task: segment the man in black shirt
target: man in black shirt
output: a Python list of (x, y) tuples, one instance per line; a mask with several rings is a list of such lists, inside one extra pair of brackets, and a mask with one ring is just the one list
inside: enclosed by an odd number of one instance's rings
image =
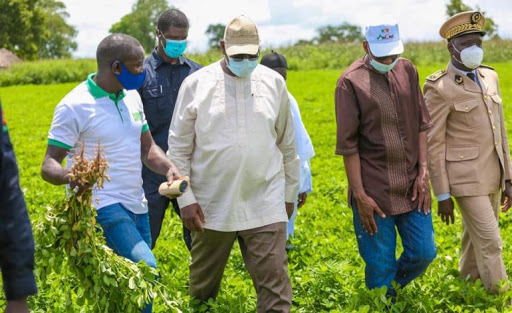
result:
[[(176, 9), (170, 9), (163, 12), (158, 19), (156, 34), (158, 38), (158, 45), (144, 63), (147, 74), (146, 81), (139, 91), (143, 102), (145, 115), (152, 135), (157, 145), (165, 152), (168, 148), (168, 133), (179, 89), (184, 79), (202, 66), (190, 60), (182, 55), (186, 48), (189, 25), (188, 20), (184, 13)], [(144, 192), (148, 201), (152, 244), (153, 249), (161, 230), (162, 224), (167, 208), (171, 202), (176, 213), (180, 216), (180, 210), (176, 201), (162, 196), (158, 193), (158, 188), (161, 183), (166, 181), (165, 176), (159, 175), (143, 166), (142, 175)], [(183, 227), (185, 243), (190, 251), (191, 239), (189, 229)]]

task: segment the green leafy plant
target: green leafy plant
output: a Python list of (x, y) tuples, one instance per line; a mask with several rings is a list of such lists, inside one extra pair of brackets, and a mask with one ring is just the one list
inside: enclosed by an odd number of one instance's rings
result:
[(64, 307), (66, 311), (73, 309), (75, 305), (88, 307), (89, 312), (139, 312), (148, 303), (153, 301), (157, 296), (163, 299), (168, 310), (175, 312), (179, 311), (168, 297), (162, 286), (156, 279), (158, 273), (143, 262), (134, 263), (127, 259), (117, 255), (105, 245), (103, 234), (99, 229), (95, 219), (96, 211), (92, 204), (92, 187), (103, 188), (104, 182), (110, 180), (107, 174), (108, 164), (101, 154), (101, 148), (99, 143), (94, 159), (89, 162), (84, 155), (85, 147), (75, 156), (70, 175), (73, 181), (84, 187), (71, 190), (66, 198), (48, 209), (45, 221), (36, 227), (36, 236), (39, 240), (36, 259), (45, 261), (35, 270), (41, 281), (47, 281), (47, 277), (53, 273), (60, 273), (63, 266), (67, 268), (66, 275), (70, 275), (74, 284), (68, 287), (73, 295)]
[[(342, 158), (334, 155), (336, 128), (334, 113), (334, 87), (344, 65), (334, 69), (302, 70), (310, 65), (306, 54), (299, 65), (300, 71), (289, 71), (287, 86), (300, 105), (302, 118), (314, 144), (316, 155), (311, 162), (313, 178), (313, 193), (308, 196), (306, 205), (298, 211), (293, 249), (288, 254), (289, 273), (293, 289), (293, 313), (329, 312), (372, 312), (442, 313), (463, 312), (512, 312), (510, 306), (512, 291), (499, 295), (488, 294), (479, 281), (473, 283), (460, 277), (458, 267), (460, 255), (461, 216), (457, 214), (455, 225), (445, 226), (437, 216), (436, 200), (432, 201), (437, 257), (424, 274), (398, 293), (397, 302), (389, 308), (383, 300), (384, 290), (367, 290), (364, 281), (364, 263), (359, 255), (352, 223), (352, 213), (346, 199), (348, 185)], [(64, 187), (47, 184), (40, 178), (41, 160), (46, 148), (47, 136), (55, 106), (77, 83), (0, 87), (0, 95), (20, 170), (20, 183), (24, 192), (30, 216), (34, 224), (37, 249), (36, 267), (39, 293), (29, 298), (31, 313), (91, 312), (92, 301), (77, 301), (80, 294), (86, 292), (79, 279), (71, 271), (65, 260), (66, 253), (56, 254), (49, 250), (55, 242), (46, 237), (54, 237), (48, 221), (48, 204), (63, 200)], [(167, 210), (159, 240), (154, 251), (159, 271), (158, 283), (183, 311), (188, 311), (188, 282), (190, 255), (182, 239), (182, 223), (172, 210)], [(236, 242), (221, 284), (218, 300), (199, 308), (205, 311), (209, 306), (211, 312), (228, 313), (256, 312), (256, 295)], [(509, 137), (512, 138), (512, 112), (509, 108), (512, 101), (512, 63), (490, 63), (499, 75)], [(503, 256), (507, 272), (512, 275), (512, 251), (511, 247), (512, 217), (509, 213), (500, 215), (500, 225), (503, 242)], [(420, 85), (432, 73), (446, 66), (449, 56), (436, 63), (418, 66)], [(170, 311), (164, 299), (157, 295), (153, 309), (154, 313), (166, 313)], [(319, 53), (319, 57), (329, 60), (337, 57), (334, 46)], [(438, 54), (429, 45), (418, 46), (418, 55)], [(113, 289), (118, 289), (126, 298), (138, 292), (125, 287), (108, 286)], [(512, 50), (503, 46), (496, 46), (495, 50), (485, 53), (508, 55)], [(0, 311), (5, 302), (0, 292)], [(49, 264), (62, 264), (49, 270)], [(93, 274), (101, 277), (101, 268)], [(402, 251), (398, 242), (397, 256)], [(111, 268), (109, 259), (104, 264)]]

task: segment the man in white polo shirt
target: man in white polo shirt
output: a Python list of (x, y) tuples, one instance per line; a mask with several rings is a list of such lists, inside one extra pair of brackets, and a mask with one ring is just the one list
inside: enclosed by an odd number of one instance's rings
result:
[(190, 297), (205, 301), (217, 296), (224, 270), (234, 242), (238, 240), (246, 266), (252, 278), (257, 294), (259, 312), (290, 312), (292, 290), (287, 271), (286, 240), (286, 222), (291, 215), (298, 186), (299, 170), (299, 160), (296, 149), (295, 135), (285, 81), (277, 72), (258, 64), (259, 52), (259, 38), (256, 25), (244, 15), (233, 19), (227, 26), (221, 46), (224, 55), (223, 59), (192, 74), (185, 79), (179, 92), (170, 128), (168, 154), (184, 175), (191, 175), (191, 190), (178, 199), (184, 224), (192, 231), (190, 278)]
[[(143, 193), (141, 172), (142, 162), (155, 172), (166, 176), (169, 182), (179, 177), (179, 172), (165, 154), (154, 142), (143, 114), (143, 106), (139, 95), (135, 89), (139, 88), (144, 81), (146, 73), (143, 68), (144, 52), (139, 42), (133, 37), (122, 34), (113, 34), (102, 40), (97, 49), (98, 72), (92, 74), (63, 98), (56, 108), (48, 138), (48, 145), (42, 168), (43, 179), (55, 185), (69, 184), (72, 188), (79, 187), (69, 176), (74, 154), (84, 145), (86, 157), (92, 159), (99, 141), (110, 167), (109, 174), (111, 181), (105, 183), (103, 189), (93, 189), (93, 198), (100, 202), (93, 202), (97, 209), (97, 221), (102, 226), (107, 244), (118, 254), (136, 262), (142, 260), (152, 267), (156, 267), (156, 260), (150, 249), (151, 241), (147, 203)], [(61, 163), (67, 155), (67, 168), (62, 167)], [(151, 312), (151, 305), (147, 305), (143, 312)]]

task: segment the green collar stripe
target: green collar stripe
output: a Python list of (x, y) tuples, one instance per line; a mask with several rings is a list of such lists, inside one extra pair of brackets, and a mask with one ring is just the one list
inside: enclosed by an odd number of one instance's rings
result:
[(52, 139), (48, 139), (48, 145), (50, 145), (62, 148), (67, 150), (71, 150), (73, 147), (56, 140)]
[(8, 130), (7, 126), (5, 125), (3, 125), (2, 130), (3, 132), (7, 132)]
[(96, 99), (109, 96), (108, 97), (116, 103), (123, 99), (124, 98), (126, 94), (125, 90), (121, 90), (123, 91), (118, 95), (111, 93), (107, 92), (97, 85), (97, 84), (93, 79), (96, 75), (96, 73), (91, 73), (90, 75), (89, 73), (86, 83), (88, 88), (92, 96)]
[(141, 134), (142, 133), (144, 133), (149, 130), (149, 128), (148, 124), (144, 124), (142, 128)]

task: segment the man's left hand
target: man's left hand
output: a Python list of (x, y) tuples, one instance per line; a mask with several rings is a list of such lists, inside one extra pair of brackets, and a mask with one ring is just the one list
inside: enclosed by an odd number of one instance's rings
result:
[(294, 203), (285, 202), (286, 210), (288, 217), (289, 220), (292, 217), (294, 209)]
[(507, 212), (512, 205), (512, 184), (510, 181), (506, 181), (505, 185), (505, 189), (503, 190), (501, 200), (502, 208), (502, 212)]
[(178, 180), (181, 176), (181, 175), (177, 167), (171, 162), (171, 165), (168, 170), (166, 176), (168, 185), (170, 185), (174, 180)]
[(307, 192), (303, 192), (298, 195), (298, 203), (297, 207), (300, 208), (306, 203), (307, 196)]
[(418, 213), (422, 210), (426, 215), (430, 213), (431, 205), (431, 198), (429, 186), (429, 174), (426, 165), (421, 165), (417, 176), (414, 183), (413, 188), (412, 201), (418, 200)]

